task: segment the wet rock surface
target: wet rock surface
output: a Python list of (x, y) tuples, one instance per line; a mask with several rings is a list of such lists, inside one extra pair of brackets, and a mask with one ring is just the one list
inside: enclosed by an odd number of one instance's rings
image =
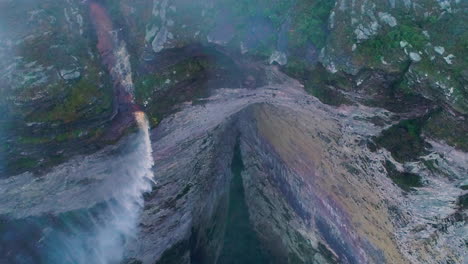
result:
[[(466, 1), (320, 1), (259, 1), (203, 0), (37, 1), (0, 1), (0, 23), (9, 27), (0, 31), (0, 258), (7, 263), (38, 263), (45, 241), (61, 241), (62, 236), (46, 235), (53, 229), (94, 241), (93, 232), (116, 219), (115, 213), (127, 212), (114, 203), (135, 171), (126, 169), (125, 162), (140, 164), (139, 155), (119, 156), (121, 149), (135, 150), (135, 125), (132, 113), (140, 109), (148, 114), (154, 162), (152, 190), (145, 193), (143, 209), (131, 213), (139, 228), (119, 235), (116, 262), (134, 263), (463, 263), (466, 250), (466, 197), (468, 188), (466, 59)], [(88, 245), (90, 259), (101, 254)], [(43, 261), (59, 261), (62, 256), (50, 256)]]
[[(418, 163), (398, 163), (384, 150), (374, 153), (365, 147), (366, 139), (378, 134), (383, 129), (365, 120), (377, 117), (388, 125), (392, 123), (392, 114), (384, 110), (352, 106), (337, 108), (329, 107), (306, 95), (296, 81), (287, 81), (253, 90), (237, 89), (221, 89), (202, 106), (188, 105), (180, 112), (163, 121), (153, 133), (153, 147), (156, 166), (154, 172), (158, 182), (154, 190), (147, 196), (138, 238), (129, 246), (128, 255), (147, 264), (159, 259), (160, 263), (237, 263), (228, 259), (222, 248), (229, 239), (230, 197), (237, 195), (231, 186), (236, 184), (236, 171), (232, 169), (237, 142), (244, 168), (241, 172), (246, 206), (248, 210), (248, 221), (261, 245), (261, 252), (279, 263), (392, 263), (419, 262), (439, 263), (433, 257), (443, 253), (445, 259), (461, 261), (464, 249), (462, 240), (446, 247), (430, 246), (460, 234), (436, 230), (416, 229), (434, 221), (440, 221), (459, 211), (452, 203), (462, 191), (454, 187), (464, 178), (466, 155), (459, 152), (457, 160), (439, 161), (437, 172), (427, 174), (420, 171)], [(403, 195), (409, 189), (400, 189), (389, 176), (386, 159), (397, 165), (396, 170), (404, 169), (422, 175), (423, 186), (418, 185), (409, 196)], [(441, 173), (450, 167), (447, 162), (458, 165), (451, 167), (460, 175), (449, 180)], [(461, 230), (465, 224), (462, 220), (446, 230)], [(436, 210), (429, 215), (419, 215), (427, 205)], [(427, 194), (433, 198), (426, 205), (420, 204)], [(429, 156), (443, 155), (433, 148)], [(274, 79), (283, 80), (273, 71)], [(434, 205), (444, 200), (442, 208)], [(455, 188), (447, 194), (443, 189)]]
[[(199, 75), (214, 62), (187, 63), (179, 66), (178, 71), (190, 75), (186, 77), (178, 75), (163, 80), (152, 75), (161, 68), (148, 71), (147, 63), (160, 65), (160, 59), (171, 50), (177, 53), (197, 45), (221, 47), (233, 58), (251, 58), (258, 62), (280, 64), (285, 72), (301, 80), (308, 91), (327, 103), (340, 104), (347, 101), (341, 97), (351, 97), (365, 105), (383, 107), (394, 112), (403, 107), (413, 108), (425, 106), (442, 107), (452, 120), (466, 120), (466, 66), (463, 58), (466, 54), (466, 3), (462, 1), (426, 1), (422, 3), (407, 1), (327, 1), (321, 0), (292, 2), (288, 0), (255, 2), (223, 0), (194, 2), (183, 0), (154, 1), (146, 0), (122, 1), (95, 1), (105, 8), (115, 29), (111, 34), (124, 41), (129, 53), (136, 85), (146, 83), (135, 88), (137, 93), (147, 96), (137, 103), (166, 109), (200, 94), (193, 92), (174, 100), (159, 104), (146, 99), (165, 97), (178, 97), (179, 92), (149, 94), (148, 86), (190, 86), (194, 88), (204, 86), (203, 79), (212, 80), (213, 76)], [(99, 42), (88, 6), (90, 2), (25, 1), (2, 1), (2, 22), (9, 27), (2, 33), (2, 76), (0, 80), (3, 96), (1, 104), (5, 113), (1, 118), (3, 143), (1, 153), (9, 158), (0, 165), (2, 174), (11, 175), (28, 170), (43, 170), (60, 163), (79, 153), (90, 153), (106, 144), (101, 141), (114, 141), (124, 133), (128, 125), (117, 126), (113, 133), (105, 133), (115, 114), (116, 100), (110, 71), (101, 61), (98, 47), (104, 48), (105, 43)], [(449, 138), (451, 134), (438, 131), (434, 135), (457, 148), (461, 145)], [(241, 77), (244, 87), (260, 86), (252, 75)], [(150, 118), (153, 125), (162, 119), (164, 110), (152, 109), (156, 114)], [(70, 152), (70, 146), (77, 143), (92, 147)], [(47, 146), (54, 146), (47, 149), (47, 158), (40, 155)], [(195, 52), (184, 58), (196, 57)], [(417, 62), (410, 58), (421, 57)]]

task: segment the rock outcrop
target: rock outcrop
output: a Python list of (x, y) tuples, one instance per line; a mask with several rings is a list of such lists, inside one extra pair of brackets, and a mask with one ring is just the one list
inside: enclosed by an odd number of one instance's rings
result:
[[(153, 264), (178, 263), (463, 263), (466, 254), (468, 167), (467, 119), (466, 26), (466, 1), (399, 1), (367, 0), (309, 1), (189, 0), (51, 1), (0, 1), (0, 23), (8, 25), (8, 31), (0, 27), (0, 141), (0, 263), (62, 263), (64, 257), (72, 260)], [(150, 159), (139, 156), (141, 138), (128, 126), (114, 128), (118, 107), (141, 109), (149, 116), (154, 165), (149, 173)], [(145, 179), (153, 172), (155, 182), (144, 196), (144, 208), (132, 207), (131, 215), (119, 195), (130, 190), (134, 173)], [(99, 27), (96, 19), (103, 11), (111, 16)], [(117, 220), (129, 218), (139, 226), (136, 230)], [(110, 251), (117, 252), (114, 259), (100, 258)], [(105, 234), (112, 233), (111, 243), (98, 234)], [(108, 130), (116, 131), (112, 137), (105, 137)], [(123, 61), (115, 58), (124, 49)]]
[[(448, 232), (435, 229), (416, 229), (434, 221), (446, 222), (458, 209), (447, 201), (455, 201), (461, 192), (454, 189), (448, 197), (444, 192), (445, 188), (454, 188), (463, 179), (465, 154), (451, 160), (453, 167), (461, 175), (448, 182), (438, 173), (424, 179), (428, 181), (440, 182), (441, 185), (428, 185), (409, 196), (403, 196), (399, 187), (393, 184), (385, 167), (385, 161), (391, 159), (386, 151), (373, 152), (366, 147), (367, 140), (384, 128), (368, 121), (377, 118), (388, 124), (392, 123), (390, 112), (363, 107), (332, 108), (321, 104), (314, 98), (305, 95), (297, 83), (288, 81), (279, 85), (272, 85), (254, 90), (222, 89), (202, 105), (187, 105), (182, 111), (163, 121), (153, 133), (156, 186), (147, 196), (138, 238), (129, 245), (128, 254), (131, 259), (149, 263), (159, 259), (159, 263), (232, 263), (221, 253), (229, 231), (230, 196), (237, 194), (229, 186), (235, 183), (235, 151), (238, 144), (242, 165), (242, 185), (249, 224), (260, 243), (262, 252), (278, 263), (438, 263), (443, 260), (461, 261), (463, 257), (463, 239), (443, 247), (439, 244), (463, 229), (463, 222), (452, 222)], [(424, 206), (415, 204), (429, 194), (436, 201), (446, 201), (433, 215), (419, 215)]]
[[(176, 77), (161, 79), (146, 67), (148, 63), (171, 49), (183, 49), (195, 45), (222, 47), (234, 57), (250, 57), (269, 63), (278, 63), (289, 74), (300, 79), (311, 93), (326, 101), (341, 97), (352, 97), (367, 105), (389, 108), (396, 101), (404, 106), (417, 97), (421, 98), (417, 104), (426, 104), (428, 100), (434, 107), (441, 107), (457, 125), (451, 127), (456, 130), (467, 116), (467, 98), (466, 53), (466, 3), (462, 1), (441, 1), (431, 0), (420, 3), (409, 1), (327, 1), (323, 0), (307, 1), (234, 1), (230, 0), (202, 1), (171, 0), (159, 1), (141, 0), (97, 1), (107, 9), (116, 30), (111, 33), (124, 40), (131, 59), (136, 94), (145, 95), (138, 104), (155, 107), (147, 86), (176, 86), (177, 81), (203, 77), (197, 74), (207, 61), (178, 65)], [(29, 1), (2, 1), (1, 6), (2, 23), (9, 26), (2, 33), (2, 74), (0, 80), (3, 96), (0, 104), (5, 113), (1, 118), (2, 128), (0, 135), (6, 143), (0, 152), (8, 158), (0, 166), (3, 175), (12, 175), (28, 170), (43, 170), (60, 163), (79, 153), (92, 152), (102, 147), (101, 137), (111, 123), (116, 105), (112, 87), (111, 72), (103, 65), (96, 45), (98, 41), (89, 12), (89, 1)], [(437, 137), (453, 145), (449, 133), (436, 133)], [(91, 147), (71, 152), (66, 150), (77, 143)], [(149, 119), (154, 126), (162, 117), (158, 109), (158, 114)], [(49, 146), (47, 157), (40, 156), (45, 146)], [(164, 102), (168, 109), (175, 104)], [(182, 76), (181, 72), (188, 74), (189, 78)]]
[[(385, 129), (393, 124), (395, 116), (386, 110), (361, 106), (332, 107), (322, 104), (315, 98), (306, 94), (300, 84), (273, 69), (266, 69), (268, 85), (255, 89), (220, 89), (201, 104), (185, 104), (182, 109), (166, 118), (152, 133), (154, 188), (145, 195), (145, 205), (140, 217), (137, 235), (126, 239), (124, 255), (127, 263), (232, 263), (236, 248), (245, 243), (252, 243), (253, 254), (263, 263), (329, 263), (439, 263), (445, 261), (462, 262), (465, 248), (466, 209), (456, 202), (463, 193), (459, 186), (465, 184), (467, 155), (432, 141), (432, 147), (426, 147), (427, 155), (416, 161), (399, 163), (384, 149), (376, 149), (369, 143)], [(15, 230), (33, 225), (37, 240), (31, 237), (20, 237), (30, 244), (38, 243), (45, 226), (63, 225), (71, 230), (93, 223), (92, 219), (112, 208), (112, 196), (98, 190), (109, 190), (109, 181), (121, 174), (117, 168), (115, 175), (96, 163), (116, 151), (109, 147), (103, 152), (85, 159), (77, 158), (34, 181), (28, 173), (0, 181), (0, 187), (10, 190), (1, 194), (0, 199), (6, 207), (1, 212), (4, 230)], [(410, 173), (416, 173), (423, 179), (417, 187), (401, 189)], [(55, 191), (61, 197), (78, 195), (71, 204), (52, 203)], [(29, 196), (43, 194), (50, 189), (49, 206)], [(24, 257), (24, 250), (17, 251), (10, 244), (9, 259)], [(69, 175), (65, 188), (55, 189), (65, 171)], [(14, 190), (21, 190), (24, 199), (12, 199)], [(7, 243), (8, 231), (1, 241)], [(112, 194), (118, 196), (118, 190), (113, 190)]]

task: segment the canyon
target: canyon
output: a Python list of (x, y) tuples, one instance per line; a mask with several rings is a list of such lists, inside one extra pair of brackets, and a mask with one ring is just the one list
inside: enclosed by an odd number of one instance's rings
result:
[(0, 263), (204, 264), (255, 263), (466, 263), (468, 181), (466, 63), (466, 3), (462, 1), (311, 1), (196, 1), (178, 0), (62, 1), (0, 1), (0, 93), (0, 140)]

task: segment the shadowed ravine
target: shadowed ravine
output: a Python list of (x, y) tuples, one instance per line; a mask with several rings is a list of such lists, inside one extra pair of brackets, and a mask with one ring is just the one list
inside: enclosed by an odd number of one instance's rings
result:
[(468, 84), (467, 41), (468, 1), (452, 0), (272, 0), (0, 0), (0, 264), (450, 264), (467, 263), (468, 219)]
[(267, 256), (263, 250), (254, 230), (253, 230), (249, 220), (248, 207), (246, 204), (244, 189), (241, 174), (244, 169), (239, 142), (235, 145), (234, 153), (231, 165), (231, 169), (233, 176), (231, 183), (226, 228), (222, 249), (217, 264), (234, 264), (238, 263), (251, 264), (264, 264), (271, 263), (270, 256)]

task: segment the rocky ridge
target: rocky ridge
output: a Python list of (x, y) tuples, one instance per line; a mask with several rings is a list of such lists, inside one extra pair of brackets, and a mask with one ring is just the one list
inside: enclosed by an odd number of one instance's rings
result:
[[(124, 251), (129, 263), (222, 263), (229, 260), (230, 253), (223, 250), (231, 235), (232, 199), (240, 187), (243, 191), (238, 200), (245, 201), (243, 220), (260, 243), (262, 255), (290, 263), (438, 263), (463, 261), (466, 244), (466, 149), (466, 62), (462, 59), (466, 53), (466, 3), (462, 1), (337, 1), (334, 5), (324, 1), (259, 1), (253, 4), (248, 1), (123, 1), (103, 2), (128, 50), (135, 86), (135, 100), (149, 115), (153, 126), (154, 174), (158, 182), (147, 195), (138, 236)], [(116, 104), (109, 71), (102, 63), (85, 2), (24, 1), (0, 1), (1, 19), (16, 33), (2, 32), (1, 62), (1, 106), (5, 113), (0, 118), (1, 156), (0, 170), (1, 186), (24, 186), (28, 190), (47, 189), (57, 170), (68, 170), (69, 162), (78, 162), (84, 153), (106, 153), (111, 150), (103, 135), (110, 126)], [(10, 203), (2, 212), (3, 228), (19, 219), (30, 217), (41, 219), (50, 211), (54, 219), (78, 210), (90, 210), (86, 203), (53, 211), (27, 199), (21, 201), (28, 209), (12, 214), (17, 203), (5, 194), (1, 199)], [(68, 184), (78, 187), (91, 204), (105, 204), (106, 196), (85, 196), (101, 184), (79, 173), (80, 180)], [(303, 91), (300, 84), (263, 64), (280, 64), (281, 70), (300, 80), (307, 91), (329, 105), (325, 105)], [(241, 169), (236, 168), (234, 156), (240, 159)], [(126, 130), (118, 133), (117, 138), (132, 131)], [(75, 149), (76, 145), (85, 145), (86, 149)]]
[[(457, 197), (456, 185), (464, 179), (466, 154), (452, 152), (451, 159), (443, 159), (435, 147), (430, 156), (439, 160), (439, 171), (452, 170), (451, 175), (460, 175), (448, 181), (442, 174), (425, 174), (423, 188), (405, 197), (386, 175), (385, 162), (388, 158), (402, 170), (417, 171), (420, 163), (400, 164), (392, 159), (387, 151), (372, 152), (364, 146), (367, 138), (377, 134), (383, 129), (365, 121), (376, 116), (391, 124), (391, 115), (388, 111), (357, 107), (331, 108), (319, 103), (315, 98), (304, 96), (298, 84), (290, 82), (254, 90), (222, 90), (202, 106), (186, 106), (184, 110), (163, 122), (154, 132), (155, 175), (159, 186), (148, 196), (142, 220), (140, 237), (130, 249), (136, 259), (148, 264), (162, 255), (161, 263), (215, 263), (223, 235), (223, 225), (228, 209), (229, 184), (232, 174), (229, 168), (236, 140), (240, 146), (245, 169), (242, 173), (243, 186), (251, 224), (265, 248), (280, 263), (404, 263), (408, 261), (416, 263), (438, 263), (443, 260), (461, 261), (463, 253), (463, 221), (450, 223), (452, 227), (442, 230), (428, 228), (430, 222), (446, 222), (455, 214), (465, 214), (454, 205)], [(441, 245), (449, 238), (456, 238), (449, 248)], [(433, 208), (431, 215), (421, 208)], [(437, 201), (444, 201), (442, 207), (436, 206)]]

